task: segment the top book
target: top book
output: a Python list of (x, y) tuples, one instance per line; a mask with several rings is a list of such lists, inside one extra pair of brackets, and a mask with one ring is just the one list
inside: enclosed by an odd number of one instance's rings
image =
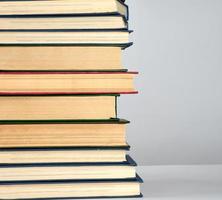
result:
[(0, 2), (0, 16), (6, 16), (23, 15), (21, 16), (30, 15), (86, 15), (90, 15), (94, 16), (99, 15), (119, 15), (124, 16), (128, 20), (128, 7), (124, 3), (124, 1), (118, 0), (61, 0), (49, 0), (45, 1), (39, 0), (32, 1), (28, 0), (14, 1), (6, 0)]

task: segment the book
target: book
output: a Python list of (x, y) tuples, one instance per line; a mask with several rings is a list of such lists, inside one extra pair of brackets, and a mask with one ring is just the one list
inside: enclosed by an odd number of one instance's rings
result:
[(135, 178), (136, 176), (135, 168), (136, 164), (134, 160), (128, 156), (126, 162), (112, 163), (79, 163), (46, 163), (20, 164), (0, 165), (0, 182), (4, 182), (11, 181), (13, 182), (18, 181), (43, 181), (64, 180), (90, 180), (92, 179), (97, 180), (120, 179), (124, 179)]
[(39, 71), (81, 71), (127, 71), (123, 69), (121, 58), (121, 47), (85, 46), (22, 46), (0, 46), (0, 53), (1, 57), (0, 62), (0, 71)]
[(111, 29), (116, 30), (127, 29), (128, 27), (127, 22), (124, 17), (120, 16), (68, 16), (64, 16), (32, 17), (33, 16), (25, 17), (15, 17), (11, 16), (13, 17), (0, 17), (0, 30), (67, 30), (65, 29), (71, 30), (75, 29), (80, 30), (96, 30)]
[(107, 146), (101, 147), (92, 146), (90, 147), (34, 147), (36, 148), (30, 147), (31, 148), (24, 147), (0, 148), (0, 165), (5, 164), (9, 165), (10, 164), (16, 164), (39, 163), (79, 163), (83, 162), (88, 163), (99, 163), (104, 162), (109, 163), (126, 162), (126, 153), (129, 149), (129, 146), (105, 147)]
[(15, 16), (38, 15), (68, 15), (68, 14), (77, 16), (82, 15), (88, 15), (92, 16), (97, 15), (121, 15), (128, 19), (128, 8), (126, 4), (122, 1), (116, 0), (74, 0), (54, 0), (44, 1), (40, 0), (30, 1), (23, 0), (21, 1), (4, 1), (0, 2), (0, 15), (5, 16)]
[(128, 30), (128, 7), (123, 0), (6, 0), (2, 0), (0, 6), (0, 77), (0, 199), (44, 199), (115, 198), (142, 197), (140, 190), (141, 179), (136, 173), (136, 162), (126, 153), (129, 148), (126, 138), (126, 128), (129, 121), (117, 118), (117, 99), (122, 94), (136, 94), (134, 83), (134, 77), (139, 73), (127, 71), (121, 63), (121, 51), (132, 45), (129, 34), (133, 31)]
[[(123, 120), (109, 119), (111, 120), (65, 120), (60, 123), (57, 123), (53, 121), (34, 123), (26, 121), (20, 124), (8, 121), (0, 121), (0, 148), (4, 148), (33, 147), (91, 147), (97, 146), (104, 147), (123, 146), (127, 147), (125, 135), (126, 129), (126, 125), (129, 121)], [(30, 118), (29, 110), (27, 108), (31, 105), (26, 105), (26, 111)], [(68, 107), (71, 110), (75, 110), (75, 108)], [(48, 107), (43, 106), (45, 110)], [(21, 116), (23, 113), (18, 112)], [(38, 117), (37, 113), (34, 117)], [(42, 100), (39, 98), (38, 102)], [(48, 99), (52, 102), (54, 100)], [(68, 97), (64, 98), (68, 100)], [(14, 117), (18, 119), (20, 117)]]
[(97, 30), (93, 31), (81, 30), (60, 30), (54, 31), (50, 30), (30, 31), (0, 31), (0, 45), (54, 45), (77, 45), (75, 46), (84, 45), (94, 45), (127, 47), (129, 44), (129, 37), (130, 31), (126, 30), (120, 30), (118, 31), (114, 30), (110, 30)]
[(121, 198), (132, 197), (142, 197), (140, 190), (140, 184), (142, 181), (137, 175), (137, 178), (127, 180), (123, 179), (115, 180), (102, 180), (74, 181), (49, 181), (35, 182), (33, 181), (29, 182), (11, 183), (13, 182), (5, 183), (0, 183), (0, 199), (73, 199), (78, 198), (76, 199), (83, 198), (112, 198), (117, 197)]
[(56, 95), (40, 95), (35, 96), (35, 92), (33, 95), (27, 96), (5, 96), (7, 95), (0, 96), (0, 120), (31, 120), (68, 119), (105, 119), (116, 118), (116, 100), (118, 95), (68, 95), (64, 96)]
[(74, 94), (101, 93), (105, 94), (118, 93), (138, 93), (134, 88), (133, 80), (137, 72), (0, 72), (0, 94), (17, 93), (27, 94), (34, 93), (45, 93)]

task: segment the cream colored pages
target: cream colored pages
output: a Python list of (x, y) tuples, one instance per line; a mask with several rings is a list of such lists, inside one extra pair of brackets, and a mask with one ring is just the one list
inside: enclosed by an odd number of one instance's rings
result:
[(89, 166), (72, 166), (66, 167), (62, 166), (56, 167), (57, 166), (49, 167), (14, 167), (0, 168), (0, 181), (21, 181), (44, 180), (72, 180), (77, 179), (75, 180), (104, 179), (118, 179), (135, 178), (136, 173), (135, 172), (135, 167), (131, 166), (117, 166), (119, 165), (113, 166), (93, 166), (87, 165)]
[(123, 150), (60, 150), (52, 151), (48, 150), (46, 151), (42, 150), (34, 151), (23, 151), (19, 150), (21, 151), (0, 151), (0, 163), (8, 164), (21, 163), (56, 163), (61, 162), (65, 163), (74, 162), (121, 162), (126, 161), (126, 152)]
[(89, 32), (78, 32), (80, 31), (72, 32), (26, 32), (18, 31), (16, 32), (0, 32), (0, 44), (53, 44), (57, 43), (62, 44), (113, 44), (125, 44), (129, 42), (129, 33), (125, 31), (115, 31), (109, 32), (111, 31)]
[(88, 74), (55, 74), (8, 74), (2, 73), (4, 74), (0, 74), (0, 91), (3, 92), (55, 92), (84, 93), (92, 93), (90, 92), (99, 93), (111, 93), (132, 92), (136, 92), (133, 84), (133, 79), (136, 74), (120, 73), (108, 73), (92, 74), (94, 73)]
[(1, 15), (16, 15), (37, 14), (85, 14), (110, 13), (114, 13), (121, 12), (121, 14), (125, 14), (122, 10), (118, 11), (118, 7), (116, 3), (118, 1), (114, 0), (67, 0), (52, 0), (48, 1), (37, 0), (33, 1), (4, 1), (0, 2), (0, 11)]
[(106, 182), (99, 182), (95, 183), (77, 183), (55, 184), (34, 184), (26, 185), (28, 184), (10, 185), (0, 185), (0, 199), (15, 199), (36, 198), (53, 198), (58, 197), (56, 198), (70, 197), (68, 198), (75, 197), (104, 197), (127, 196), (132, 196), (140, 194), (140, 187), (138, 182), (112, 182), (114, 183)]
[(0, 120), (28, 120), (32, 119), (35, 120), (58, 119), (108, 119), (116, 117), (115, 104), (115, 96), (49, 96), (51, 97), (43, 96), (19, 96), (15, 97), (11, 96), (0, 96)]
[(107, 16), (101, 17), (103, 16), (95, 17), (57, 17), (53, 16), (55, 17), (49, 17), (43, 18), (45, 17), (37, 18), (33, 17), (25, 18), (0, 18), (0, 29), (7, 30), (27, 30), (34, 29), (32, 30), (41, 29), (94, 29), (119, 29), (126, 28), (126, 24), (121, 16)]
[(48, 146), (46, 147), (80, 146), (126, 146), (125, 131), (125, 124), (70, 124), (65, 125), (29, 125), (25, 126), (7, 125), (0, 125), (0, 147), (43, 147)]
[(122, 69), (121, 56), (121, 48), (117, 47), (97, 47), (93, 46), (87, 47), (65, 46), (46, 46), (42, 47), (36, 46), (12, 46), (8, 47), (4, 46), (5, 47), (0, 47), (0, 53), (1, 57), (0, 62), (0, 69), (5, 70), (113, 70)]

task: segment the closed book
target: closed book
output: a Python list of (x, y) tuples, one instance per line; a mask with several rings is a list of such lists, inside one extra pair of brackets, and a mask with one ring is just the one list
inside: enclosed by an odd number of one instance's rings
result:
[(0, 120), (46, 120), (53, 119), (57, 120), (60, 119), (64, 120), (89, 119), (105, 119), (116, 118), (116, 100), (118, 95), (68, 95), (64, 96), (58, 95), (52, 95), (44, 94), (40, 95), (33, 93), (32, 95), (18, 96), (7, 95), (0, 96)]
[(47, 181), (37, 182), (33, 181), (27, 182), (6, 182), (0, 184), (0, 199), (36, 199), (34, 200), (41, 199), (68, 199), (103, 198), (127, 198), (132, 197), (130, 198), (142, 197), (142, 194), (140, 192), (140, 184), (143, 180), (138, 176), (134, 179), (125, 179), (103, 180), (95, 180), (63, 181)]
[(0, 164), (0, 182), (4, 182), (11, 181), (9, 182), (24, 181), (36, 181), (67, 180), (89, 180), (93, 179), (97, 180), (118, 179), (124, 179), (135, 178), (136, 176), (135, 168), (136, 164), (134, 160), (127, 155), (127, 160), (123, 162), (113, 163), (108, 163), (104, 162), (100, 163), (46, 163), (21, 164)]
[(121, 15), (128, 19), (128, 7), (124, 3), (124, 1), (116, 0), (73, 0), (55, 0), (43, 1), (39, 0), (31, 1), (24, 0), (20, 1), (4, 1), (0, 2), (0, 16), (13, 16), (42, 15), (73, 15), (77, 16), (82, 15), (88, 15), (92, 16), (97, 15)]
[(106, 146), (102, 147), (96, 146), (80, 147), (74, 146), (66, 147), (14, 147), (0, 148), (0, 165), (20, 164), (55, 163), (100, 163), (104, 162), (108, 163), (112, 163), (125, 162), (126, 160), (126, 154), (130, 147), (128, 146)]
[[(86, 120), (90, 122), (87, 123), (83, 120), (76, 120), (71, 121), (62, 123), (44, 123), (32, 124), (28, 122), (23, 123), (19, 124), (14, 123), (10, 123), (7, 121), (1, 121), (0, 128), (0, 148), (33, 147), (73, 147), (71, 146), (80, 147), (88, 147), (101, 146), (99, 147), (127, 146), (125, 135), (126, 129), (126, 124), (129, 122), (125, 120), (111, 120)], [(71, 106), (69, 109), (72, 110)]]
[(0, 71), (59, 71), (120, 71), (124, 71), (122, 64), (121, 47), (95, 46), (8, 46), (0, 46), (0, 53), (1, 57), (0, 62)]
[(67, 30), (45, 30), (27, 31), (23, 30), (15, 31), (10, 31), (6, 30), (6, 31), (0, 30), (0, 45), (6, 45), (4, 46), (11, 45), (68, 45), (77, 46), (82, 45), (89, 46), (87, 45), (100, 46), (112, 46), (127, 47), (130, 43), (129, 39), (129, 35), (131, 31), (125, 30), (110, 30), (106, 29), (106, 30)]
[(137, 93), (134, 87), (133, 81), (135, 76), (138, 72), (0, 72), (0, 94), (30, 94), (34, 93), (63, 94), (85, 94), (92, 93), (108, 94), (115, 93), (113, 94), (130, 93)]
[(43, 17), (45, 16), (35, 17), (31, 16), (27, 17), (0, 17), (0, 30), (97, 30), (111, 29), (116, 30), (127, 29), (128, 25), (127, 22), (124, 17), (120, 16), (115, 16), (112, 15), (108, 16), (51, 16)]

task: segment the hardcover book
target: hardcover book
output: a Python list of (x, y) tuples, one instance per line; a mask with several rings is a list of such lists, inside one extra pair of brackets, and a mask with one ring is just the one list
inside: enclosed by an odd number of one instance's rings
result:
[(135, 168), (136, 164), (134, 160), (127, 155), (127, 160), (123, 162), (115, 163), (104, 163), (106, 162), (100, 163), (45, 163), (23, 164), (8, 164), (10, 165), (2, 164), (0, 166), (0, 182), (6, 182), (11, 181), (9, 182), (26, 181), (40, 181), (63, 180), (92, 180), (90, 179), (98, 180), (121, 179), (130, 179), (128, 178), (134, 179), (136, 176)]
[(113, 146), (109, 147), (107, 146), (101, 147), (97, 146), (81, 147), (72, 146), (68, 147), (61, 147), (14, 147), (0, 148), (0, 165), (20, 164), (47, 163), (79, 163), (83, 162), (88, 163), (99, 163), (104, 162), (109, 163), (126, 162), (126, 154), (129, 149), (129, 146)]
[(108, 46), (113, 46), (126, 47), (130, 45), (129, 38), (130, 31), (126, 30), (105, 30), (97, 30), (93, 31), (79, 30), (59, 30), (55, 31), (51, 30), (28, 31), (22, 30), (24, 31), (6, 31), (0, 30), (0, 45), (57, 45), (70, 45), (77, 46), (82, 45), (89, 46), (87, 45)]
[(108, 94), (115, 93), (113, 94), (130, 93), (137, 93), (134, 88), (133, 79), (137, 72), (0, 72), (0, 94), (8, 94), (12, 93), (17, 94), (21, 93), (24, 94), (40, 93), (57, 94), (87, 94), (91, 93), (102, 94)]
[(46, 1), (38, 0), (32, 1), (26, 0), (12, 1), (0, 1), (0, 15), (5, 16), (22, 16), (33, 15), (37, 16), (42, 15), (71, 15), (75, 16), (86, 15), (92, 16), (99, 15), (119, 15), (123, 16), (128, 19), (128, 9), (127, 5), (123, 3), (125, 1), (117, 0), (74, 0), (52, 0)]
[(87, 198), (117, 198), (117, 197), (121, 198), (134, 197), (134, 198), (138, 197), (142, 197), (140, 190), (140, 184), (143, 180), (137, 176), (137, 178), (128, 180), (124, 179), (114, 180), (102, 180), (74, 181), (47, 181), (37, 182), (33, 181), (27, 182), (19, 182), (15, 183), (11, 182), (0, 183), (0, 199), (44, 199), (44, 200), (49, 199), (73, 199), (78, 198), (76, 199)]
[(0, 62), (0, 71), (124, 71), (121, 60), (121, 47), (87, 46), (24, 46), (0, 46), (0, 53), (1, 57)]
[(117, 95), (67, 95), (49, 95), (46, 93), (41, 95), (34, 93), (31, 95), (16, 96), (8, 95), (4, 95), (0, 96), (0, 120), (48, 120), (53, 119), (58, 120), (62, 119), (63, 120), (90, 119), (105, 119), (116, 118), (116, 114), (117, 110), (116, 107)]
[[(23, 123), (18, 123), (10, 121), (0, 121), (0, 148), (33, 147), (91, 147), (97, 146), (104, 147), (123, 146), (127, 147), (125, 135), (126, 124), (129, 122), (125, 120), (115, 120), (111, 119), (109, 120), (62, 120), (39, 121), (39, 123), (34, 123), (27, 121), (23, 121)], [(65, 116), (67, 117), (67, 113)]]
[(127, 22), (124, 17), (120, 16), (104, 16), (100, 15), (102, 16), (78, 16), (80, 17), (72, 16), (50, 16), (46, 17), (42, 16), (36, 17), (31, 16), (27, 17), (0, 17), (0, 30), (102, 30), (106, 29), (121, 30), (125, 30), (129, 27), (128, 26)]

